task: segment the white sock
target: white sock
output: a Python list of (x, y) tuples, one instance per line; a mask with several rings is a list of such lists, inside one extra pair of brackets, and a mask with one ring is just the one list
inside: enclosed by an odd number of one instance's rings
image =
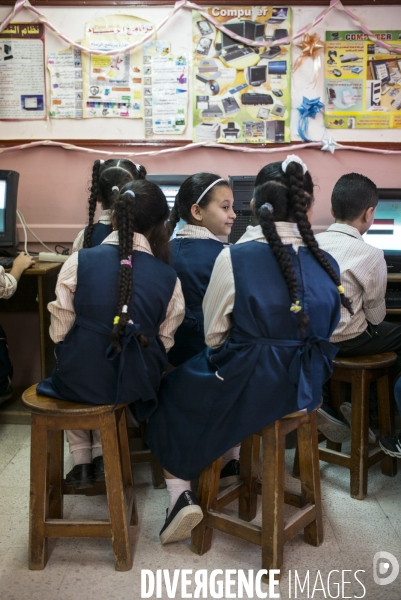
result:
[(240, 446), (236, 446), (225, 452), (222, 458), (222, 469), (232, 460), (239, 460), (240, 452)]
[(72, 452), (72, 454), (74, 461), (74, 465), (89, 464), (92, 462), (92, 452), (90, 448), (85, 448), (81, 449), (78, 449)]
[(176, 503), (179, 496), (185, 491), (191, 491), (190, 481), (186, 481), (179, 479), (166, 479), (167, 490), (169, 495), (169, 500), (168, 515), (170, 514)]
[(103, 451), (101, 446), (96, 446), (98, 447), (93, 447), (91, 451), (92, 460), (97, 457), (99, 456), (103, 456)]

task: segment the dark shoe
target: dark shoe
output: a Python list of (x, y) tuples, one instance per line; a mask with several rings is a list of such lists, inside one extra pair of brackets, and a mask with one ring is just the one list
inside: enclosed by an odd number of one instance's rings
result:
[[(351, 428), (351, 415), (352, 407), (351, 403), (347, 402), (343, 402), (340, 407), (340, 409), (344, 417), (350, 426)], [(369, 429), (369, 433), (368, 437), (369, 443), (374, 444), (376, 441), (376, 436), (372, 429), (370, 427)]]
[(7, 389), (0, 397), (0, 405), (10, 399), (13, 395), (13, 389), (11, 385), (9, 385)]
[(183, 492), (179, 497), (168, 518), (166, 510), (166, 521), (164, 526), (160, 532), (160, 539), (162, 544), (170, 543), (190, 538), (192, 529), (202, 521), (203, 517), (203, 513), (201, 508), (198, 503), (196, 496), (189, 490)]
[(221, 471), (220, 476), (220, 480), (219, 487), (221, 488), (226, 487), (235, 483), (240, 480), (240, 465), (239, 460), (233, 459), (229, 461)]
[(349, 441), (351, 438), (351, 431), (348, 425), (335, 416), (335, 411), (325, 404), (324, 406), (317, 409), (317, 427), (320, 432), (324, 434), (325, 437), (331, 441), (338, 443), (343, 443)]
[(387, 454), (393, 457), (401, 458), (401, 433), (393, 436), (387, 435), (379, 437), (379, 444), (382, 450)]
[(103, 456), (98, 456), (94, 458), (92, 462), (94, 474), (94, 481), (97, 482), (103, 482), (105, 481), (105, 477), (104, 466)]
[(92, 463), (88, 464), (75, 465), (73, 469), (66, 475), (65, 482), (67, 486), (76, 488), (77, 489), (84, 489), (93, 487), (94, 483), (94, 473), (93, 464)]

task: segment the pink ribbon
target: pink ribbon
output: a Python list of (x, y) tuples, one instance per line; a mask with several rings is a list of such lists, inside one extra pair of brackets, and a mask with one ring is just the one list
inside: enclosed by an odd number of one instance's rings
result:
[(124, 259), (120, 261), (120, 265), (126, 265), (130, 267), (132, 270), (132, 255), (130, 255), (128, 259)]

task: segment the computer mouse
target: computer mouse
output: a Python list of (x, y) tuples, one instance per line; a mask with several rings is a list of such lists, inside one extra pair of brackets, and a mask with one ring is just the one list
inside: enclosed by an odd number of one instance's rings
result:
[(281, 97), (283, 96), (283, 92), (281, 90), (277, 89), (272, 89), (272, 93), (277, 97)]
[(336, 77), (340, 77), (342, 74), (342, 73), (339, 69), (335, 69), (332, 71), (333, 73)]

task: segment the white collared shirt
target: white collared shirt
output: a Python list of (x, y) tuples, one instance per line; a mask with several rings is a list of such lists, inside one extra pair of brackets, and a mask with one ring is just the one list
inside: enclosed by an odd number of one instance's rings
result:
[(345, 294), (351, 301), (355, 316), (351, 316), (347, 309), (341, 306), (341, 319), (331, 339), (335, 343), (355, 338), (366, 330), (368, 321), (375, 325), (381, 323), (386, 316), (385, 294), (387, 282), (387, 268), (383, 251), (366, 243), (357, 229), (347, 224), (333, 223), (327, 231), (315, 236), (320, 247), (334, 257), (340, 267), (341, 281)]
[(178, 238), (182, 237), (196, 239), (212, 239), (217, 241), (221, 241), (218, 237), (213, 234), (210, 230), (202, 226), (198, 226), (190, 224), (186, 224), (177, 232), (176, 237)]
[(14, 276), (9, 273), (5, 273), (4, 267), (0, 266), (0, 298), (9, 299), (15, 292), (17, 288), (17, 281)]
[[(235, 299), (235, 285), (230, 250), (227, 246), (217, 257), (208, 288), (205, 295), (203, 303), (205, 338), (207, 346), (214, 348), (220, 347), (229, 335), (231, 327), (231, 314), (233, 310)], [(305, 246), (296, 224), (287, 222), (275, 222), (276, 229), (282, 240), (283, 244), (291, 244), (297, 253), (299, 246)], [(250, 227), (236, 243), (238, 244), (253, 241), (268, 243), (263, 233), (261, 226)]]
[[(112, 209), (107, 209), (101, 211), (98, 222), (103, 224), (110, 225), (112, 222)], [(76, 252), (82, 248), (83, 248), (85, 229), (82, 229), (78, 234), (76, 238), (73, 243), (72, 252)]]
[[(78, 259), (79, 253), (75, 251), (64, 264), (59, 274), (56, 289), (56, 300), (48, 304), (48, 309), (51, 314), (50, 336), (55, 343), (63, 341), (75, 321), (74, 298), (77, 282)], [(161, 340), (167, 352), (174, 344), (174, 333), (183, 320), (185, 313), (185, 303), (179, 279), (177, 279), (173, 294), (168, 305), (164, 322), (160, 325), (159, 334)], [(152, 254), (150, 246), (146, 237), (138, 233), (134, 233), (133, 242), (133, 249)], [(101, 244), (119, 245), (118, 231), (113, 231)]]

